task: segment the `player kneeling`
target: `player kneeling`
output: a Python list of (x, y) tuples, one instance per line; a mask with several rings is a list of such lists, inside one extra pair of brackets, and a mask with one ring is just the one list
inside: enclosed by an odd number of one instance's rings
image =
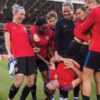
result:
[(61, 90), (68, 91), (73, 90), (75, 87), (81, 83), (81, 72), (79, 71), (79, 67), (80, 67), (78, 63), (71, 59), (67, 59), (60, 57), (59, 61), (54, 57), (53, 57), (50, 62), (50, 73), (49, 73), (51, 81), (46, 85), (46, 89), (48, 93), (49, 91), (49, 95), (51, 91), (51, 93), (55, 93), (55, 92), (59, 87)]

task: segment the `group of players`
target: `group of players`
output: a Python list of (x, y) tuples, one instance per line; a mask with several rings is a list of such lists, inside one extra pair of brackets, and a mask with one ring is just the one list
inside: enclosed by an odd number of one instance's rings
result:
[(96, 87), (97, 100), (100, 100), (100, 60), (99, 62), (100, 56), (100, 27), (99, 29), (100, 23), (100, 7), (99, 5), (100, 1), (98, 0), (85, 0), (85, 4), (81, 6), (76, 7), (76, 9), (74, 9), (73, 4), (69, 3), (71, 2), (66, 2), (62, 4), (62, 10), (63, 16), (60, 18), (57, 17), (57, 13), (55, 11), (51, 11), (45, 16), (47, 17), (41, 17), (37, 18), (34, 24), (30, 27), (30, 31), (28, 35), (26, 28), (22, 23), (25, 18), (25, 9), (21, 6), (16, 4), (12, 8), (13, 20), (5, 25), (4, 29), (5, 43), (8, 54), (10, 59), (12, 59), (16, 58), (15, 73), (15, 77), (14, 82), (10, 89), (9, 93), (8, 100), (12, 100), (14, 98), (18, 91), (24, 80), (24, 77), (27, 76), (27, 81), (25, 87), (24, 87), (21, 95), (20, 100), (26, 100), (27, 96), (31, 92), (33, 100), (37, 100), (36, 91), (37, 87), (36, 85), (38, 69), (41, 73), (44, 84), (44, 92), (46, 96), (45, 100), (54, 100), (53, 96), (57, 89), (59, 89), (60, 93), (60, 95), (59, 100), (68, 100), (68, 93), (70, 90), (74, 90), (74, 100), (79, 100), (79, 90), (81, 90), (81, 92), (83, 100), (90, 100), (91, 92), (91, 83), (94, 76)]

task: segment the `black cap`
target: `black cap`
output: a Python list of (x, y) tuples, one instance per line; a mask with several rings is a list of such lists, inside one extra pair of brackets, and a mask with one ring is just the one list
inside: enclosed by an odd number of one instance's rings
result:
[(43, 24), (47, 24), (47, 22), (45, 18), (43, 17), (39, 17), (36, 21), (35, 25), (40, 26), (45, 25)]

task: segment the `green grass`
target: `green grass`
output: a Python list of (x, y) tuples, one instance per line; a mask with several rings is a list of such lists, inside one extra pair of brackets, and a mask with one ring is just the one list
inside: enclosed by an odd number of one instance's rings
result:
[[(7, 100), (7, 98), (9, 90), (10, 87), (13, 82), (12, 78), (11, 80), (8, 74), (8, 71), (6, 65), (7, 67), (7, 62), (5, 61), (0, 61), (0, 100)], [(37, 83), (37, 97), (38, 99), (36, 100), (44, 100), (45, 96), (43, 92), (43, 83), (40, 73), (38, 74)], [(92, 91), (91, 100), (96, 100), (95, 95), (96, 91), (95, 93), (95, 85), (93, 81), (92, 87)], [(15, 100), (19, 100), (21, 93), (22, 90), (25, 83), (24, 83), (20, 89), (18, 93), (14, 99)], [(73, 94), (71, 91), (69, 94), (69, 100), (73, 100)], [(55, 100), (60, 100), (58, 99), (59, 95), (58, 90), (57, 93), (55, 95)], [(31, 95), (29, 95), (27, 99), (28, 100), (32, 100)], [(80, 99), (78, 100), (83, 100), (81, 98), (81, 94), (80, 96)]]

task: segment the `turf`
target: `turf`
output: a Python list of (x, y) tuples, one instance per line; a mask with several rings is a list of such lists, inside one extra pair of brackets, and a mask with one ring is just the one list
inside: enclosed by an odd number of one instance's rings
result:
[[(7, 98), (9, 90), (10, 87), (13, 82), (12, 78), (11, 80), (8, 74), (7, 65), (7, 61), (0, 61), (0, 100), (7, 100)], [(44, 100), (45, 96), (43, 92), (43, 83), (40, 72), (38, 75), (37, 82), (37, 97), (38, 99), (36, 100)], [(96, 96), (95, 87), (94, 81), (93, 80), (92, 87), (92, 91), (91, 100), (96, 100)], [(20, 89), (18, 93), (14, 99), (15, 100), (19, 100), (23, 86), (25, 85), (25, 81), (24, 83)], [(69, 100), (73, 100), (73, 92), (70, 92), (69, 95)], [(57, 93), (55, 95), (55, 100), (60, 100), (58, 99), (59, 97), (59, 93), (57, 90)], [(27, 99), (28, 100), (32, 100), (32, 99), (30, 94)], [(79, 100), (83, 100), (81, 98), (81, 94), (79, 97)]]

